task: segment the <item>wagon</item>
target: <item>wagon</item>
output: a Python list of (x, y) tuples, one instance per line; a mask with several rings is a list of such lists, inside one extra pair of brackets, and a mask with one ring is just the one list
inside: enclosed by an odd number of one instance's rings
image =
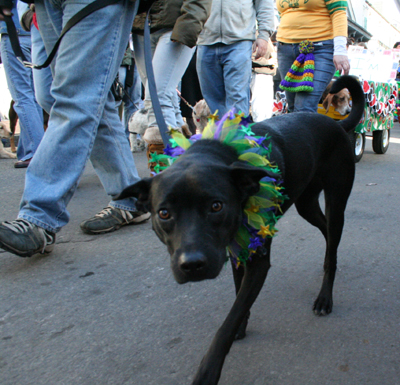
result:
[[(360, 161), (364, 153), (366, 141), (366, 136), (372, 136), (372, 149), (377, 154), (382, 154), (386, 153), (389, 147), (390, 131), (393, 126), (394, 118), (394, 113), (396, 110), (396, 104), (398, 96), (398, 85), (395, 81), (387, 83), (369, 81), (361, 80), (360, 82), (363, 88), (365, 96), (365, 107), (363, 117), (353, 132), (349, 133), (350, 140), (354, 148), (354, 154), (355, 162)], [(328, 116), (336, 120), (342, 120), (348, 116), (343, 116), (336, 112), (332, 106), (331, 106), (327, 114), (321, 103), (318, 107), (318, 113)]]

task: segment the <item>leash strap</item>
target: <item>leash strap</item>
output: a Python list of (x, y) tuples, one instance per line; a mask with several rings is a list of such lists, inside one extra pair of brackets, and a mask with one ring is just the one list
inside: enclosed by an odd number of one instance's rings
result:
[(152, 63), (152, 57), (150, 37), (150, 24), (149, 20), (150, 8), (147, 13), (145, 22), (144, 31), (144, 50), (145, 64), (150, 95), (155, 116), (160, 133), (165, 147), (168, 145), (170, 138), (168, 134), (168, 129), (163, 116), (160, 104), (158, 97), (153, 68)]
[(11, 16), (5, 16), (5, 20), (12, 47), (15, 54), (18, 60), (26, 67), (40, 69), (48, 67), (55, 56), (62, 39), (67, 31), (68, 31), (75, 25), (84, 18), (92, 13), (109, 5), (115, 4), (121, 0), (97, 0), (89, 4), (74, 15), (66, 24), (61, 32), (61, 33), (51, 52), (46, 60), (43, 64), (39, 65), (28, 62), (23, 54), (20, 46), (18, 37), (14, 23)]
[(16, 56), (19, 61), (26, 61), (26, 58), (23, 53), (20, 45), (19, 42), (18, 36), (15, 25), (12, 19), (12, 16), (4, 15), (3, 11), (1, 9), (0, 11), (1, 13), (4, 17), (4, 19), (10, 40), (11, 45), (14, 52)]
[(177, 88), (176, 90), (178, 94), (178, 95), (183, 102), (190, 108), (194, 111), (194, 107), (184, 98), (183, 97), (181, 93)]

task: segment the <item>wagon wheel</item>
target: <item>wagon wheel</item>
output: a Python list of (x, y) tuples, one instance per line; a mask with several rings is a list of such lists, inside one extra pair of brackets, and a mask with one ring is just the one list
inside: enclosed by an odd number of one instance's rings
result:
[(365, 145), (366, 142), (365, 137), (365, 133), (349, 132), (349, 136), (352, 147), (354, 150), (354, 159), (355, 163), (359, 162), (361, 159), (364, 153)]
[(372, 143), (373, 151), (378, 154), (385, 154), (389, 146), (390, 133), (390, 129), (386, 129), (388, 130), (381, 130), (373, 131), (373, 139)]

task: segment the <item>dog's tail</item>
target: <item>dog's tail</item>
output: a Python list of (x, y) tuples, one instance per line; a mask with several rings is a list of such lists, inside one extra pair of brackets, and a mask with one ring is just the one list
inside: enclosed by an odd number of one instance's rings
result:
[(333, 84), (329, 93), (334, 94), (338, 92), (344, 88), (348, 89), (351, 95), (352, 99), (352, 108), (349, 116), (345, 119), (338, 122), (343, 128), (347, 132), (353, 131), (360, 121), (363, 115), (365, 106), (365, 98), (364, 93), (360, 84), (358, 80), (354, 76), (343, 75), (336, 80)]

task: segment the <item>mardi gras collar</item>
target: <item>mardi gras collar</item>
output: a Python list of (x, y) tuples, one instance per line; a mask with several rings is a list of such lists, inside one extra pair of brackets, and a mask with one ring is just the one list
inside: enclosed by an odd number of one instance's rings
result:
[(286, 197), (282, 194), (280, 185), (282, 181), (278, 167), (270, 162), (271, 145), (268, 137), (259, 137), (252, 133), (250, 120), (242, 114), (236, 114), (234, 110), (230, 110), (219, 122), (216, 114), (210, 116), (209, 121), (202, 134), (192, 136), (189, 140), (176, 130), (170, 130), (171, 137), (170, 142), (163, 154), (152, 153), (149, 161), (156, 164), (154, 168), (155, 173), (159, 173), (167, 168), (197, 140), (208, 139), (215, 139), (234, 148), (238, 154), (238, 159), (260, 168), (267, 170), (276, 177), (265, 177), (261, 179), (259, 192), (249, 198), (244, 207), (244, 213), (242, 222), (233, 240), (227, 249), (234, 264), (238, 268), (241, 264), (245, 265), (251, 258), (258, 248), (263, 247), (264, 242), (267, 237), (273, 237), (277, 231), (275, 225), (279, 218), (280, 206)]

